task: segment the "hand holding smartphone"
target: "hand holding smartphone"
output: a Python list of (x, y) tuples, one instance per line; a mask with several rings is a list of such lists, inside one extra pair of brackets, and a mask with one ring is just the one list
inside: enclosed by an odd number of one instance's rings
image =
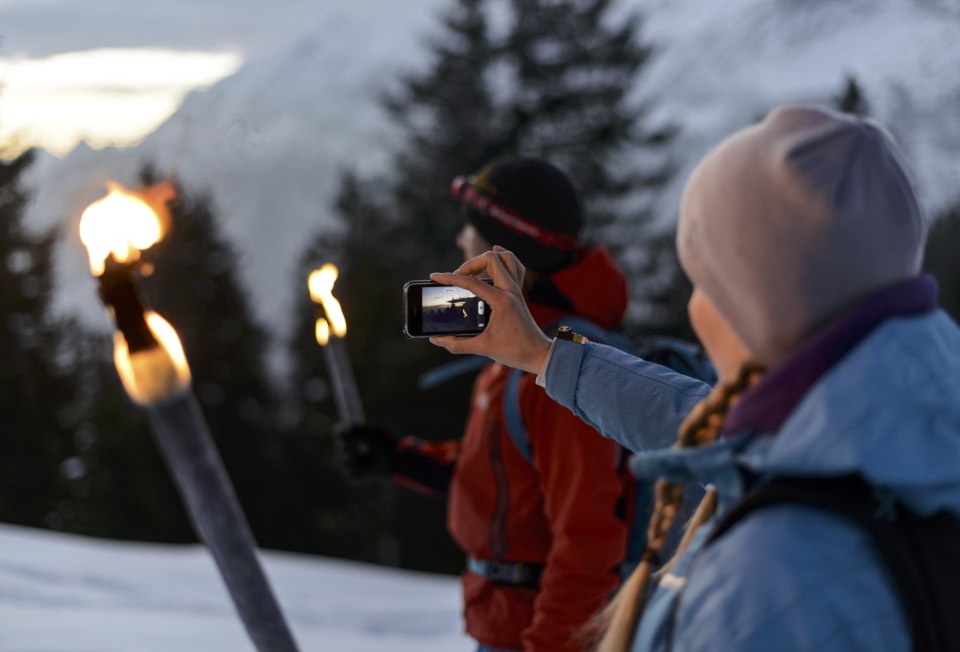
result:
[[(489, 306), (475, 295), (467, 290), (455, 286), (442, 284), (427, 280), (406, 282), (403, 289), (404, 311), (404, 334), (411, 338), (423, 338), (440, 335), (473, 336), (480, 334), (486, 327), (490, 314)], [(492, 280), (485, 279), (492, 286)]]
[[(552, 342), (540, 329), (525, 303), (522, 293), (522, 286), (525, 270), (515, 255), (496, 245), (492, 251), (485, 252), (465, 262), (454, 273), (433, 273), (431, 278), (449, 285), (470, 289), (486, 298), (490, 311), (494, 305), (496, 316), (489, 316), (485, 330), (477, 337), (448, 337), (439, 334), (430, 338), (432, 342), (452, 353), (483, 355), (506, 366), (534, 373), (541, 371), (548, 355)], [(484, 281), (493, 287), (482, 285)]]

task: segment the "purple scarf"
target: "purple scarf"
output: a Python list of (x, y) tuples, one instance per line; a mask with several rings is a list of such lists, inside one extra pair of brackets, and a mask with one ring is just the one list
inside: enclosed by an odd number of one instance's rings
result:
[(937, 305), (937, 284), (933, 277), (925, 275), (916, 277), (874, 293), (856, 304), (837, 319), (813, 335), (766, 373), (756, 385), (744, 392), (740, 400), (729, 412), (724, 427), (724, 434), (728, 435), (748, 430), (766, 433), (777, 431), (795, 406), (811, 387), (874, 329), (888, 318), (922, 314), (934, 310)]

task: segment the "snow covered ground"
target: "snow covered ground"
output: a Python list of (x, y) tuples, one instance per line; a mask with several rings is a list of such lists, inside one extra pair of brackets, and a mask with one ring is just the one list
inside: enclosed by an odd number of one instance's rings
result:
[[(200, 547), (106, 541), (0, 524), (0, 652), (240, 652), (253, 649), (234, 610), (210, 556)], [(466, 651), (475, 647), (461, 632), (459, 584), (455, 578), (402, 571), (342, 561), (268, 551), (262, 556), (269, 576), (302, 650), (347, 652)]]

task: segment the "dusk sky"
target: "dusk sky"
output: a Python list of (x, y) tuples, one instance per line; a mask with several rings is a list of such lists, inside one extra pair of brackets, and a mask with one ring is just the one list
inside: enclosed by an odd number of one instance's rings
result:
[(422, 294), (422, 306), (425, 308), (433, 308), (435, 307), (449, 305), (451, 301), (464, 300), (475, 296), (468, 291), (454, 287), (428, 287), (423, 287)]
[[(205, 87), (236, 71), (245, 59), (287, 43), (337, 6), (336, 1), (281, 0), (267, 3), (250, 0), (144, 0), (134, 3), (121, 0), (0, 0), (0, 144), (17, 149), (35, 144), (62, 155), (82, 138), (94, 146), (130, 144), (149, 132), (172, 113), (189, 90)], [(361, 0), (373, 9), (377, 3)]]

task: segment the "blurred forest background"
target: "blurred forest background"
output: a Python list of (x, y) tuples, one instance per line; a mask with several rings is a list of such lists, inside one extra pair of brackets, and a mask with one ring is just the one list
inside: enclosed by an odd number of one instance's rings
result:
[[(421, 393), (417, 376), (450, 359), (443, 351), (400, 335), (400, 288), (405, 281), (455, 267), (461, 257), (453, 242), (460, 225), (449, 191), (450, 180), (504, 153), (543, 155), (569, 172), (583, 192), (591, 222), (589, 239), (609, 245), (630, 277), (636, 309), (626, 330), (692, 337), (684, 311), (690, 288), (675, 260), (672, 233), (653, 227), (656, 194), (671, 177), (671, 139), (684, 125), (650, 128), (645, 119), (649, 105), (630, 100), (652, 52), (644, 39), (642, 15), (610, 12), (610, 2), (524, 0), (509, 25), (492, 31), (483, 0), (453, 0), (431, 44), (431, 62), (425, 71), (409, 76), (381, 101), (403, 136), (387, 175), (372, 177), (345, 170), (336, 206), (338, 228), (322, 232), (302, 250), (299, 276), (289, 281), (305, 288), (288, 345), (294, 364), (279, 382), (266, 369), (267, 335), (256, 322), (238, 281), (237, 255), (220, 232), (209, 195), (174, 178), (179, 194), (171, 206), (173, 230), (145, 256), (157, 270), (142, 281), (151, 303), (178, 329), (193, 371), (196, 392), (257, 539), (262, 546), (444, 572), (459, 572), (463, 560), (444, 530), (444, 501), (411, 493), (388, 483), (351, 484), (336, 469), (330, 432), (336, 418), (321, 352), (313, 338), (314, 310), (305, 290), (308, 271), (331, 259), (342, 267), (336, 290), (349, 320), (348, 346), (369, 419), (396, 432), (439, 440), (460, 436), (472, 377), (462, 377)], [(126, 398), (113, 367), (109, 338), (51, 314), (53, 233), (34, 237), (21, 222), (27, 197), (20, 179), (34, 156), (30, 152), (0, 163), (0, 262), (5, 268), (0, 290), (0, 415), (0, 521), (110, 538), (175, 542), (196, 540), (141, 413)], [(957, 320), (960, 312), (960, 194), (954, 208), (934, 217), (925, 266), (940, 281), (942, 306)], [(834, 105), (846, 111), (869, 115), (869, 102), (853, 78), (839, 81)], [(626, 255), (616, 244), (644, 242), (640, 255)], [(144, 184), (157, 180), (150, 168), (142, 170)]]

